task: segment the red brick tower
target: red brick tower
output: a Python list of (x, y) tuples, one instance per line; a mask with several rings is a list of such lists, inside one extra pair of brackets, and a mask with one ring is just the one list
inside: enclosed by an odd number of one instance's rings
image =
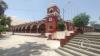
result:
[(50, 6), (47, 10), (47, 15), (45, 24), (46, 26), (46, 32), (50, 32), (48, 33), (52, 32), (55, 32), (57, 29), (57, 23), (60, 17), (60, 9), (55, 5)]

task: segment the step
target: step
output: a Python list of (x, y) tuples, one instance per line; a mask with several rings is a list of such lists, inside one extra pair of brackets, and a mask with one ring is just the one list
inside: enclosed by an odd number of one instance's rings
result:
[(75, 37), (72, 39), (80, 39), (84, 38), (91, 39), (99, 39), (100, 41), (100, 38), (92, 37), (94, 38), (90, 37)]
[(88, 36), (100, 36), (100, 35), (95, 35), (91, 34), (93, 35), (85, 34), (83, 35)]
[[(88, 45), (100, 48), (100, 45), (98, 45), (90, 43), (85, 43), (83, 44)], [(73, 41), (70, 41), (70, 43), (79, 44), (82, 42)]]
[[(91, 43), (95, 44), (100, 45), (100, 42), (96, 41), (91, 41), (90, 39), (90, 43)], [(80, 39), (71, 39), (73, 40), (69, 40), (72, 41), (80, 41)]]
[[(100, 39), (91, 38), (87, 38), (88, 40), (93, 41), (100, 42)], [(79, 40), (84, 38), (74, 38), (70, 40), (76, 39), (80, 39)]]
[(91, 37), (91, 38), (95, 37), (96, 38), (100, 38), (100, 36), (84, 36), (80, 35), (81, 36), (74, 36), (77, 37), (85, 37), (90, 38)]
[(95, 53), (84, 49), (78, 48), (80, 47), (76, 44), (69, 43), (63, 47), (68, 48), (74, 50), (78, 52), (80, 52), (86, 55), (93, 56), (99, 56), (100, 54)]
[(100, 37), (88, 36), (82, 36), (76, 37), (76, 36), (73, 38), (91, 38), (100, 39)]
[(64, 51), (60, 49), (56, 49), (55, 51), (61, 55), (64, 56), (75, 56), (67, 52), (64, 52)]
[[(88, 47), (88, 49), (87, 50), (92, 52), (100, 54), (100, 50), (96, 48)], [(68, 45), (72, 45), (71, 46), (79, 48), (80, 46), (81, 45), (70, 43), (66, 44)], [(81, 48), (81, 49), (85, 49), (86, 50), (85, 48)]]
[(75, 36), (100, 36), (100, 35), (95, 35), (83, 34), (79, 34)]
[[(91, 43), (90, 44), (86, 43), (84, 43), (84, 45), (90, 47), (88, 48), (93, 48), (97, 50), (100, 49), (100, 45), (95, 44)], [(69, 42), (71, 43), (79, 45), (80, 44), (75, 42), (77, 41), (73, 41)], [(75, 43), (73, 43), (73, 42), (74, 42)]]
[(71, 49), (63, 47), (62, 49), (60, 46), (60, 49), (66, 52), (73, 54), (75, 56), (81, 56), (79, 55), (84, 56), (88, 56), (84, 54)]
[[(98, 45), (90, 43), (84, 43), (85, 46), (89, 46), (95, 48), (100, 49), (100, 45)], [(69, 43), (78, 44), (79, 46), (80, 42), (74, 41), (69, 41), (71, 42)]]

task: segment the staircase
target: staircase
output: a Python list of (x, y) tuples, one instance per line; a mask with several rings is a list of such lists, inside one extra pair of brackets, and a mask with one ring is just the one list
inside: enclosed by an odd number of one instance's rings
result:
[(69, 41), (70, 42), (65, 45), (63, 46), (65, 47), (60, 47), (54, 51), (58, 52), (57, 53), (61, 54), (61, 56), (100, 56), (100, 35), (95, 35), (83, 34), (79, 34), (81, 35), (77, 35)]

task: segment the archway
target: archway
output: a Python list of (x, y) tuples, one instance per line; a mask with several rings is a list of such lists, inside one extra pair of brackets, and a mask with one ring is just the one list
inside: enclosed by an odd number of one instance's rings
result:
[(16, 27), (15, 30), (15, 32), (18, 32), (18, 27)]
[(33, 33), (36, 33), (37, 31), (37, 25), (33, 25), (31, 29), (32, 34)]
[(29, 33), (30, 33), (30, 25), (27, 25), (26, 28), (26, 32)]
[(22, 30), (23, 33), (25, 33), (25, 25), (23, 25), (21, 30)]
[(17, 32), (17, 26), (15, 26), (12, 31), (15, 32)]
[(17, 26), (17, 32), (20, 32), (20, 26)]
[(38, 33), (45, 33), (45, 24), (40, 24), (42, 25), (39, 25), (38, 29)]
[(18, 32), (21, 33), (21, 26), (19, 26)]

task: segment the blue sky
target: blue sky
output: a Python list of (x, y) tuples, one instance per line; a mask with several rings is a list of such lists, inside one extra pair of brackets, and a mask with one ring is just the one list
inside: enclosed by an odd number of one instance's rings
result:
[(5, 14), (9, 16), (16, 16), (18, 20), (19, 19), (25, 19), (23, 20), (28, 19), (29, 19), (33, 21), (38, 20), (40, 20), (45, 17), (47, 13), (46, 13), (48, 6), (52, 3), (56, 3), (60, 9), (61, 10), (61, 14), (62, 16), (63, 9), (64, 7), (64, 16), (65, 20), (72, 20), (73, 17), (82, 12), (85, 12), (91, 16), (90, 20), (93, 21), (97, 21), (99, 23), (100, 22), (99, 18), (100, 14), (100, 0), (4, 0), (8, 5), (9, 8), (6, 10)]

